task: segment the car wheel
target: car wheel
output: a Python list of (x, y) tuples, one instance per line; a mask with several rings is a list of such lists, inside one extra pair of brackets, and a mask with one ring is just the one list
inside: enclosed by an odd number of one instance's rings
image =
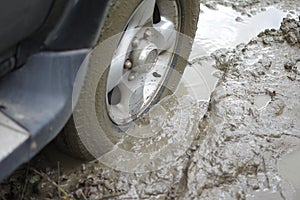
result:
[(87, 160), (98, 158), (113, 148), (121, 139), (128, 148), (138, 142), (136, 138), (130, 136), (124, 137), (124, 132), (133, 124), (139, 122), (148, 110), (161, 99), (174, 91), (180, 80), (180, 76), (184, 71), (191, 48), (196, 29), (199, 12), (199, 2), (187, 0), (130, 0), (128, 1), (115, 1), (110, 7), (97, 43), (89, 57), (89, 63), (80, 95), (72, 116), (59, 136), (58, 140), (62, 147), (76, 157)]

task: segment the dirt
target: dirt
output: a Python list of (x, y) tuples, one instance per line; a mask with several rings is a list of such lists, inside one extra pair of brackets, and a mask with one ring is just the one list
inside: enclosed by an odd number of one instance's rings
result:
[[(184, 153), (164, 167), (147, 173), (128, 173), (117, 171), (105, 166), (99, 161), (88, 163), (75, 162), (70, 168), (63, 161), (59, 167), (56, 162), (49, 166), (44, 166), (48, 159), (48, 154), (42, 153), (32, 161), (17, 171), (0, 186), (0, 199), (16, 199), (22, 197), (26, 199), (68, 199), (72, 198), (79, 199), (212, 199), (293, 199), (291, 192), (292, 185), (288, 185), (285, 178), (278, 169), (277, 164), (284, 155), (300, 147), (300, 91), (300, 11), (293, 8), (300, 8), (300, 1), (289, 1), (282, 3), (278, 1), (266, 1), (262, 2), (257, 0), (242, 1), (213, 1), (205, 0), (201, 2), (211, 9), (218, 9), (218, 5), (228, 6), (249, 17), (263, 11), (267, 6), (274, 5), (282, 9), (288, 10), (288, 16), (283, 20), (279, 29), (269, 29), (262, 32), (245, 44), (240, 44), (231, 50), (222, 48), (209, 55), (196, 58), (191, 61), (191, 65), (200, 65), (204, 62), (211, 62), (218, 71), (213, 74), (219, 79), (217, 85), (210, 97), (209, 104), (202, 106), (205, 110), (204, 115), (199, 118), (200, 122), (192, 144)], [(36, 163), (45, 163), (37, 167)]]
[(275, 0), (265, 0), (267, 1), (261, 0), (210, 0), (202, 0), (201, 3), (203, 4), (207, 7), (211, 9), (217, 10), (218, 9), (218, 5), (222, 5), (227, 7), (231, 7), (235, 10), (241, 13), (246, 16), (251, 17), (257, 14), (258, 12), (265, 11), (267, 6), (275, 6), (283, 10), (292, 10), (296, 9), (296, 12), (300, 11), (299, 10), (299, 6), (300, 2), (296, 0), (289, 0), (285, 1)]
[[(221, 198), (226, 199), (244, 199), (255, 191), (261, 191), (265, 190), (279, 192), (281, 197), (285, 197), (285, 192), (281, 186), (281, 179), (276, 167), (276, 163), (279, 158), (292, 148), (299, 146), (299, 112), (300, 106), (298, 100), (300, 96), (298, 91), (299, 85), (298, 67), (296, 67), (299, 57), (299, 20), (285, 19), (282, 23), (280, 30), (266, 30), (246, 45), (240, 45), (233, 51), (218, 51), (213, 54), (216, 60), (216, 67), (224, 71), (218, 85), (211, 98), (209, 110), (205, 119), (201, 123), (200, 132), (206, 136), (200, 147), (193, 156), (191, 164), (188, 169), (188, 180), (184, 197), (191, 197), (207, 199)], [(271, 100), (264, 110), (257, 110), (254, 103), (255, 97), (262, 94), (270, 96)]]

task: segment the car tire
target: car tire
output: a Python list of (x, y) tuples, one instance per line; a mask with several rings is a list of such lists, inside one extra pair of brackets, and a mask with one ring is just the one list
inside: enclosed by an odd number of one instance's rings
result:
[[(106, 104), (107, 102), (107, 95), (106, 86), (109, 73), (109, 66), (119, 41), (116, 39), (110, 47), (102, 48), (97, 48), (104, 42), (125, 30), (133, 13), (143, 1), (141, 0), (130, 0), (126, 1), (114, 1), (108, 9), (108, 13), (104, 21), (104, 25), (100, 34), (98, 42), (91, 53), (88, 68), (78, 101), (73, 112), (73, 116), (69, 120), (56, 141), (59, 147), (73, 156), (85, 160), (92, 160), (101, 156), (112, 149), (124, 136), (124, 130), (132, 123), (136, 123), (140, 120), (140, 116), (126, 125), (119, 125), (112, 120), (108, 113)], [(171, 71), (164, 82), (164, 86), (160, 88), (158, 93), (153, 98), (143, 113), (147, 112), (147, 110), (161, 99), (168, 95), (172, 94), (180, 80), (180, 76), (184, 71), (192, 45), (191, 41), (195, 36), (199, 11), (199, 2), (196, 0), (175, 0), (179, 10), (179, 32), (185, 35), (188, 39), (181, 38), (181, 41), (176, 46), (177, 55), (172, 58), (171, 67)], [(127, 137), (126, 148), (130, 148), (135, 143), (137, 139), (132, 137)]]

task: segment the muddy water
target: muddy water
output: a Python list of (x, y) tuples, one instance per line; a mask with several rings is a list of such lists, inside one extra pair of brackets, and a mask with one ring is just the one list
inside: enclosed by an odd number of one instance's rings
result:
[(263, 95), (259, 95), (254, 98), (254, 103), (255, 107), (259, 110), (261, 110), (267, 107), (269, 103), (270, 103), (272, 98), (271, 97), (270, 95), (262, 94)]
[[(198, 30), (195, 39), (192, 52), (189, 58), (190, 62), (209, 56), (211, 53), (223, 48), (231, 49), (242, 43), (247, 43), (255, 36), (265, 29), (279, 29), (282, 20), (286, 15), (287, 13), (273, 6), (262, 9), (262, 11), (251, 17), (236, 11), (233, 8), (220, 5), (216, 5), (215, 9), (211, 9), (205, 5), (201, 5), (201, 10), (202, 12), (199, 18), (198, 25)], [(189, 93), (193, 93), (198, 100), (209, 100), (211, 92), (213, 91), (218, 80), (218, 78), (212, 75), (217, 73), (216, 69), (213, 66), (213, 60), (202, 59), (203, 61), (195, 63), (185, 71), (183, 84)], [(255, 99), (255, 105), (261, 109), (266, 106), (270, 100), (270, 96), (266, 95), (258, 95)]]
[(211, 92), (215, 89), (218, 79), (215, 75), (218, 71), (217, 69), (213, 67), (213, 61), (210, 59), (204, 59), (200, 61), (187, 66), (183, 75), (181, 83), (178, 87), (176, 93), (178, 96), (183, 95), (192, 95), (195, 100), (200, 101), (208, 102), (210, 98)]
[(205, 6), (201, 6), (202, 14), (199, 19), (198, 26), (198, 30), (197, 34), (195, 38), (195, 43), (190, 59), (197, 58), (200, 56), (206, 56), (219, 49), (224, 48), (233, 48), (237, 45), (241, 43), (245, 43), (262, 31), (266, 29), (272, 29), (270, 28), (278, 29), (283, 18), (286, 14), (281, 10), (274, 7), (268, 7), (263, 11), (252, 17), (246, 17), (229, 7), (218, 5), (214, 11)]
[[(151, 163), (148, 158), (160, 158), (159, 154), (152, 154), (148, 157), (140, 157), (146, 161), (140, 164), (138, 160), (126, 163), (122, 152), (112, 158), (122, 159), (116, 162), (108, 156), (105, 160), (85, 164), (70, 170), (68, 166), (61, 168), (59, 181), (62, 188), (76, 198), (105, 199), (258, 199), (298, 199), (300, 177), (297, 172), (299, 161), (299, 151), (293, 151), (300, 147), (300, 76), (300, 61), (299, 10), (292, 10), (298, 7), (299, 1), (288, 1), (280, 3), (269, 1), (214, 1), (204, 0), (196, 40), (191, 57), (180, 86), (175, 95), (157, 105), (150, 113), (149, 123), (142, 124), (139, 131), (132, 130), (131, 134), (136, 137), (145, 138), (160, 134), (157, 141), (136, 144), (130, 151), (134, 153), (156, 150), (167, 144), (176, 144), (163, 153), (163, 159), (158, 159)], [(26, 198), (58, 198), (57, 188), (47, 181), (37, 178), (35, 173), (29, 180)], [(55, 165), (51, 170), (45, 170), (52, 180), (58, 180), (58, 171)], [(143, 169), (145, 173), (132, 173), (133, 168)], [(20, 182), (11, 181), (15, 184), (10, 190), (14, 190)], [(287, 14), (292, 19), (282, 21)], [(144, 153), (131, 156), (137, 158)], [(268, 28), (277, 29), (263, 31)]]
[(286, 195), (291, 199), (299, 199), (300, 195), (300, 179), (299, 175), (300, 163), (299, 159), (300, 157), (300, 149), (298, 149), (286, 155), (281, 159), (278, 162), (277, 167), (278, 165), (279, 174), (282, 176), (283, 180), (283, 186), (286, 190)]

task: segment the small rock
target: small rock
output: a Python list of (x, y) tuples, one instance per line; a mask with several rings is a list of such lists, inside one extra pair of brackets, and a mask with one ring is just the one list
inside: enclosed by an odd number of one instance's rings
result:
[(266, 11), (266, 8), (261, 8), (261, 11)]
[(205, 6), (213, 10), (219, 10), (217, 8), (217, 4), (213, 2), (211, 3), (206, 3)]
[(238, 22), (243, 22), (243, 19), (240, 17), (238, 17), (234, 20)]
[(250, 12), (252, 15), (256, 15), (256, 11), (255, 10), (251, 10)]
[(284, 66), (285, 70), (288, 70), (286, 71), (290, 72), (295, 70), (295, 63), (291, 61), (287, 62)]
[(292, 31), (288, 33), (285, 38), (286, 38), (286, 40), (289, 44), (294, 45), (297, 43), (298, 43), (298, 38), (300, 38), (299, 34), (300, 33), (296, 31)]
[(267, 37), (263, 39), (263, 44), (267, 45), (271, 45), (271, 42), (274, 40), (272, 38), (268, 37)]
[(156, 78), (160, 78), (162, 76), (156, 72), (155, 73), (154, 71), (152, 75)]
[(79, 200), (81, 198), (82, 194), (83, 194), (82, 189), (79, 189), (75, 191), (76, 196)]
[(86, 169), (86, 165), (84, 164), (82, 164), (81, 169), (83, 171), (87, 170)]

